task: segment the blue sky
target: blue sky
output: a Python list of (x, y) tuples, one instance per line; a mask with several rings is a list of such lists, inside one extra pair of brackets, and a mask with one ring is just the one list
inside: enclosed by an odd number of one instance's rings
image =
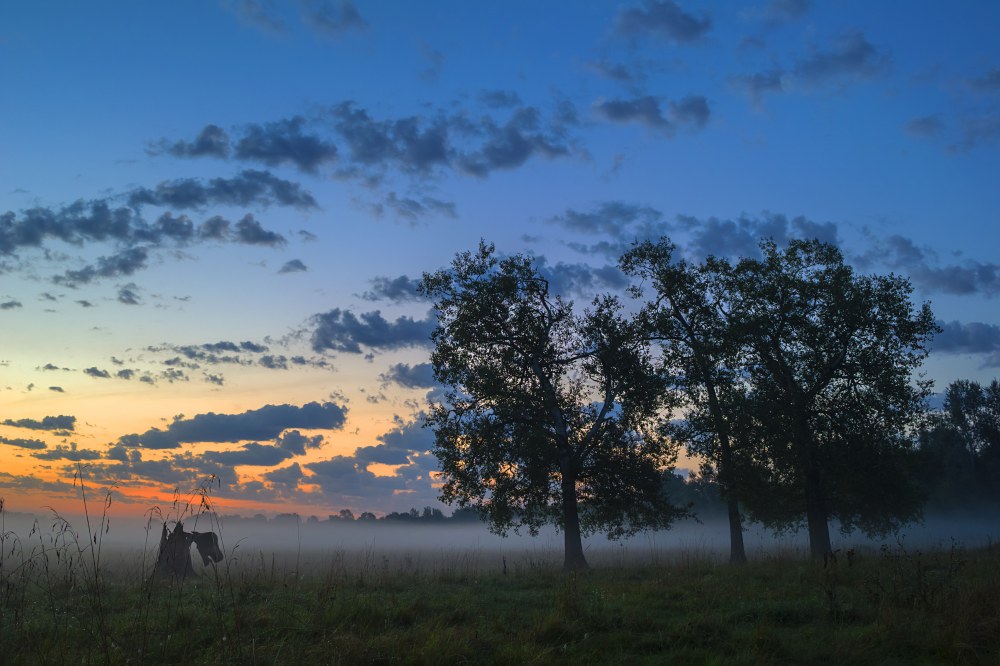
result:
[(891, 3), (766, 0), (739, 2), (375, 2), (229, 0), (167, 3), (18, 3), (0, 9), (0, 447), (0, 494), (17, 497), (23, 511), (69, 500), (77, 463), (95, 484), (116, 483), (121, 500), (139, 511), (216, 473), (225, 509), (326, 514), (342, 509), (389, 511), (435, 503), (428, 433), (418, 418), (432, 384), (427, 371), (430, 307), (412, 292), (415, 280), (486, 238), (504, 252), (532, 252), (558, 288), (579, 303), (624, 286), (616, 258), (633, 240), (669, 234), (691, 256), (753, 254), (758, 238), (819, 237), (839, 244), (858, 270), (907, 274), (944, 326), (925, 369), (940, 390), (955, 378), (992, 379), (1000, 365), (1000, 318), (997, 314), (1000, 174), (1000, 6), (991, 2)]

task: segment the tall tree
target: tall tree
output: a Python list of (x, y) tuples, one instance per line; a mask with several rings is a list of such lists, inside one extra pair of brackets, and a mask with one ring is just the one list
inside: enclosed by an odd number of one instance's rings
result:
[(813, 557), (823, 557), (830, 549), (829, 519), (836, 518), (845, 530), (857, 526), (869, 532), (884, 532), (919, 514), (920, 494), (908, 460), (914, 441), (911, 430), (923, 410), (930, 383), (915, 380), (913, 374), (926, 356), (927, 343), (937, 328), (928, 304), (916, 310), (910, 300), (912, 288), (906, 279), (893, 275), (858, 276), (834, 246), (817, 241), (793, 241), (782, 251), (770, 240), (761, 244), (762, 259), (742, 259), (734, 268), (718, 261), (715, 270), (723, 275), (731, 306), (728, 317), (748, 353), (748, 372), (754, 387), (757, 420), (773, 475), (803, 503)]
[(660, 474), (673, 468), (677, 452), (662, 429), (668, 395), (632, 322), (625, 319), (616, 298), (599, 298), (583, 316), (575, 315), (571, 304), (549, 294), (549, 286), (529, 258), (519, 255), (498, 259), (492, 245), (481, 243), (477, 253), (459, 253), (450, 269), (424, 275), (419, 289), (433, 299), (438, 316), (432, 361), (435, 377), (447, 388), (445, 401), (432, 407), (426, 421), (435, 431), (435, 449), (443, 475), (442, 500), (476, 507), (498, 534), (523, 525), (534, 535), (544, 523), (555, 522), (564, 533), (564, 570), (587, 568), (581, 535), (604, 530), (612, 539), (651, 527), (667, 527), (679, 512), (666, 497)]
[[(704, 265), (692, 265), (676, 256), (676, 245), (664, 237), (658, 242), (645, 241), (637, 244), (621, 258), (620, 265), (624, 272), (650, 285), (655, 293), (642, 314), (646, 336), (660, 342), (665, 369), (686, 398), (689, 417), (672, 433), (686, 443), (689, 451), (710, 462), (717, 476), (720, 491), (727, 505), (730, 534), (730, 561), (739, 565), (746, 562), (737, 478), (740, 468), (731, 435), (734, 404), (741, 396), (738, 366), (738, 347), (720, 310), (727, 294), (718, 288), (716, 276)], [(641, 289), (637, 287), (633, 293), (641, 297)]]

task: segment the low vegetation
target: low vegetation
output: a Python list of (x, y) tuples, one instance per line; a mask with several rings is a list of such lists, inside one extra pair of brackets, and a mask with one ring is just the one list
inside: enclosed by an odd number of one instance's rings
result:
[(338, 663), (342, 664), (539, 663), (726, 663), (822, 663), (841, 664), (998, 663), (1000, 652), (1000, 546), (966, 549), (958, 543), (922, 551), (902, 545), (839, 554), (825, 566), (799, 553), (759, 554), (745, 567), (732, 567), (714, 553), (679, 553), (642, 567), (625, 560), (577, 573), (559, 573), (559, 553), (523, 555), (488, 563), (475, 556), (432, 559), (366, 551), (351, 556), (335, 550), (305, 562), (232, 548), (223, 562), (184, 582), (151, 580), (155, 546), (135, 554), (100, 552), (100, 534), (57, 523), (56, 528), (23, 535), (3, 532), (0, 566), (0, 636), (5, 664), (68, 663), (126, 664), (131, 663)]

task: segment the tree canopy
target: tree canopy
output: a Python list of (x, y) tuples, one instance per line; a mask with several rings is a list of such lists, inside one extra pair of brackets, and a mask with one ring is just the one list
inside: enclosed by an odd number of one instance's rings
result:
[(544, 523), (553, 522), (564, 532), (566, 570), (587, 567), (580, 536), (600, 530), (616, 538), (648, 527), (667, 527), (679, 512), (666, 495), (662, 474), (674, 467), (677, 447), (663, 433), (671, 396), (650, 358), (649, 351), (634, 321), (624, 316), (618, 299), (599, 296), (583, 314), (575, 314), (572, 304), (553, 294), (530, 258), (520, 255), (498, 258), (492, 245), (481, 243), (477, 251), (458, 254), (450, 269), (424, 275), (419, 289), (433, 299), (438, 318), (431, 361), (436, 379), (446, 387), (446, 400), (432, 405), (426, 423), (435, 430), (435, 450), (443, 475), (442, 499), (450, 503), (476, 507), (499, 534), (523, 526), (534, 534)]

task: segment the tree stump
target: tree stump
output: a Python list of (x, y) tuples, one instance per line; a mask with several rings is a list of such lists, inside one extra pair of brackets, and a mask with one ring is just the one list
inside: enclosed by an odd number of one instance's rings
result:
[(205, 565), (222, 560), (224, 556), (219, 545), (217, 536), (212, 532), (184, 532), (183, 523), (178, 522), (172, 532), (168, 530), (165, 523), (162, 528), (157, 560), (151, 577), (158, 579), (184, 580), (189, 577), (195, 578), (199, 575), (194, 570), (189, 546), (194, 543)]

